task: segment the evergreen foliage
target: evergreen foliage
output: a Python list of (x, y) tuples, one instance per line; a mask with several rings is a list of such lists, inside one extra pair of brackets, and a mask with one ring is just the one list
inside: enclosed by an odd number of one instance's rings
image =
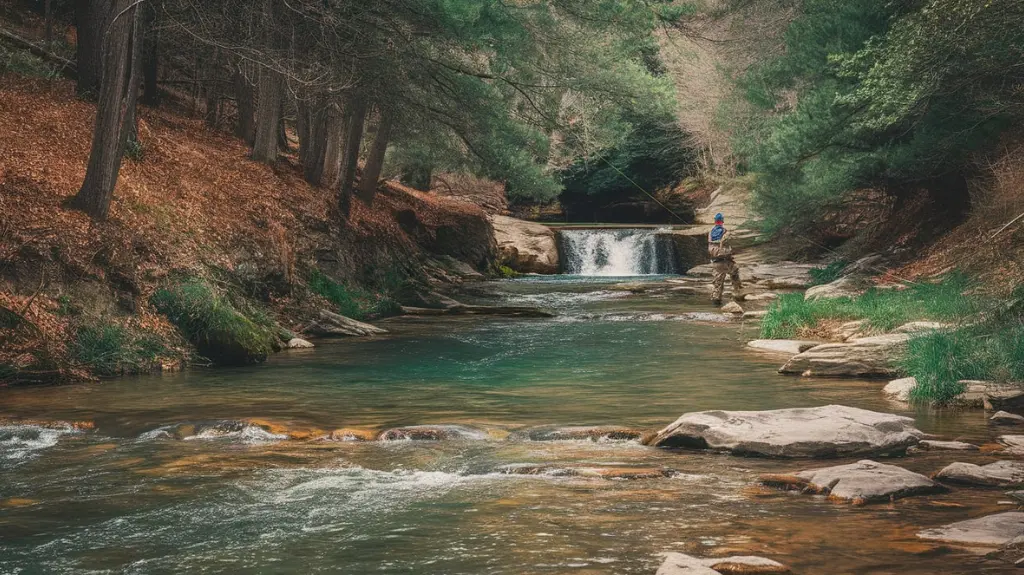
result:
[(751, 121), (751, 128), (738, 134), (736, 146), (748, 169), (761, 175), (755, 188), (755, 202), (769, 231), (777, 231), (816, 216), (842, 199), (845, 193), (860, 187), (882, 187), (894, 191), (924, 185), (941, 196), (947, 181), (971, 171), (971, 158), (996, 146), (1000, 135), (1024, 122), (1024, 71), (1019, 64), (1024, 58), (1024, 4), (1015, 0), (928, 0), (892, 2), (885, 0), (807, 0), (785, 35), (785, 54), (753, 68), (741, 80), (747, 99), (760, 110)]

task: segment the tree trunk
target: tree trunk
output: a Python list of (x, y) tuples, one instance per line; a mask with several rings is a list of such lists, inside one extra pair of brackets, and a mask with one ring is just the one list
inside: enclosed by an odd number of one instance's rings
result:
[(278, 155), (281, 102), (283, 95), (283, 82), (280, 74), (268, 68), (260, 70), (259, 93), (255, 131), (255, 139), (253, 145), (252, 158), (257, 161), (269, 164), (275, 163)]
[(155, 107), (159, 106), (161, 98), (158, 84), (159, 60), (158, 44), (159, 14), (159, 7), (154, 0), (151, 0), (142, 5), (145, 27), (145, 36), (143, 40), (143, 54), (142, 58), (143, 76), (143, 87), (142, 104), (148, 106)]
[(206, 72), (207, 81), (205, 85), (205, 102), (204, 119), (206, 126), (214, 130), (219, 127), (220, 119), (220, 102), (221, 96), (220, 73), (221, 69), (220, 65), (219, 48), (213, 50), (213, 54), (208, 64)]
[(141, 54), (141, 29), (136, 0), (116, 0), (103, 49), (103, 74), (88, 168), (82, 187), (70, 203), (71, 207), (82, 210), (96, 219), (106, 219), (117, 180), (138, 95), (139, 79), (137, 64)]
[(81, 97), (94, 98), (100, 93), (100, 85), (103, 68), (103, 47), (105, 34), (108, 21), (111, 17), (112, 0), (78, 0), (76, 11), (77, 40), (76, 55), (78, 75), (77, 82), (77, 92)]
[(255, 139), (255, 128), (254, 113), (255, 109), (253, 88), (246, 76), (242, 71), (238, 71), (235, 76), (235, 93), (238, 116), (238, 122), (236, 131), (236, 135), (245, 142), (248, 146), (253, 146)]
[(325, 111), (320, 105), (308, 108), (306, 135), (307, 139), (304, 163), (304, 177), (310, 184), (321, 185), (323, 181), (328, 132), (325, 124), (326, 116)]
[(324, 187), (332, 187), (338, 184), (338, 180), (340, 176), (343, 158), (345, 129), (344, 120), (338, 108), (332, 105), (327, 112), (325, 120), (326, 128), (326, 138), (324, 154), (324, 162), (320, 182)]
[(360, 99), (354, 99), (347, 108), (343, 158), (339, 187), (339, 207), (343, 217), (348, 218), (351, 212), (351, 204), (352, 188), (355, 180), (367, 108), (365, 102)]
[(359, 198), (368, 205), (372, 205), (378, 186), (379, 179), (382, 172), (388, 144), (393, 126), (393, 116), (390, 112), (382, 110), (378, 124), (376, 136), (364, 169), (359, 188)]
[(280, 106), (278, 128), (278, 142), (279, 150), (283, 152), (289, 152), (291, 148), (287, 133), (286, 114), (286, 102), (284, 97), (285, 91), (284, 86), (282, 85)]

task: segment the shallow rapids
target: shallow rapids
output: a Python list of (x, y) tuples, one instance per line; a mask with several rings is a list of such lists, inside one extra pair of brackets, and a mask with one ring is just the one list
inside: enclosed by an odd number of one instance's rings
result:
[[(263, 366), (129, 379), (75, 387), (0, 390), (0, 573), (244, 573), (653, 574), (661, 552), (764, 555), (792, 566), (795, 573), (994, 573), (1003, 568), (978, 554), (921, 543), (916, 531), (1005, 508), (1003, 492), (961, 489), (942, 495), (901, 500), (892, 505), (853, 507), (754, 487), (757, 474), (806, 468), (816, 463), (746, 459), (699, 452), (675, 452), (643, 447), (638, 438), (691, 410), (757, 409), (840, 404), (913, 415), (922, 430), (951, 439), (990, 443), (993, 435), (981, 412), (916, 412), (884, 400), (877, 381), (804, 380), (777, 375), (778, 358), (745, 350), (743, 344), (757, 332), (754, 324), (711, 322), (717, 315), (703, 300), (671, 293), (630, 294), (608, 281), (564, 279), (488, 283), (477, 295), (480, 301), (544, 306), (560, 312), (554, 319), (436, 318), (390, 320), (386, 337), (323, 342), (316, 349), (282, 353)], [(984, 454), (927, 453), (900, 460), (900, 465), (928, 474), (952, 460), (987, 461)]]

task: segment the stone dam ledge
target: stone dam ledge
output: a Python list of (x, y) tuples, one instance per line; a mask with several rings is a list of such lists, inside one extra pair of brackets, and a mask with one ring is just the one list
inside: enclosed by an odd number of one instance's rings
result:
[(797, 408), (762, 411), (707, 411), (686, 414), (657, 433), (647, 444), (659, 447), (709, 449), (729, 452), (736, 455), (787, 458), (822, 458), (903, 454), (909, 448), (919, 443), (923, 435), (914, 425), (913, 418), (836, 405), (813, 408)]

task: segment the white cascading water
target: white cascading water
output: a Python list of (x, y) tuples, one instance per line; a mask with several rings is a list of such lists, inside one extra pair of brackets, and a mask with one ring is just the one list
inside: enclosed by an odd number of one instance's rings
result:
[(666, 230), (644, 229), (599, 229), (595, 230), (564, 230), (560, 232), (564, 273), (569, 275), (592, 276), (630, 276), (674, 273), (672, 255), (666, 252), (671, 249), (671, 244), (658, 240), (657, 234)]

